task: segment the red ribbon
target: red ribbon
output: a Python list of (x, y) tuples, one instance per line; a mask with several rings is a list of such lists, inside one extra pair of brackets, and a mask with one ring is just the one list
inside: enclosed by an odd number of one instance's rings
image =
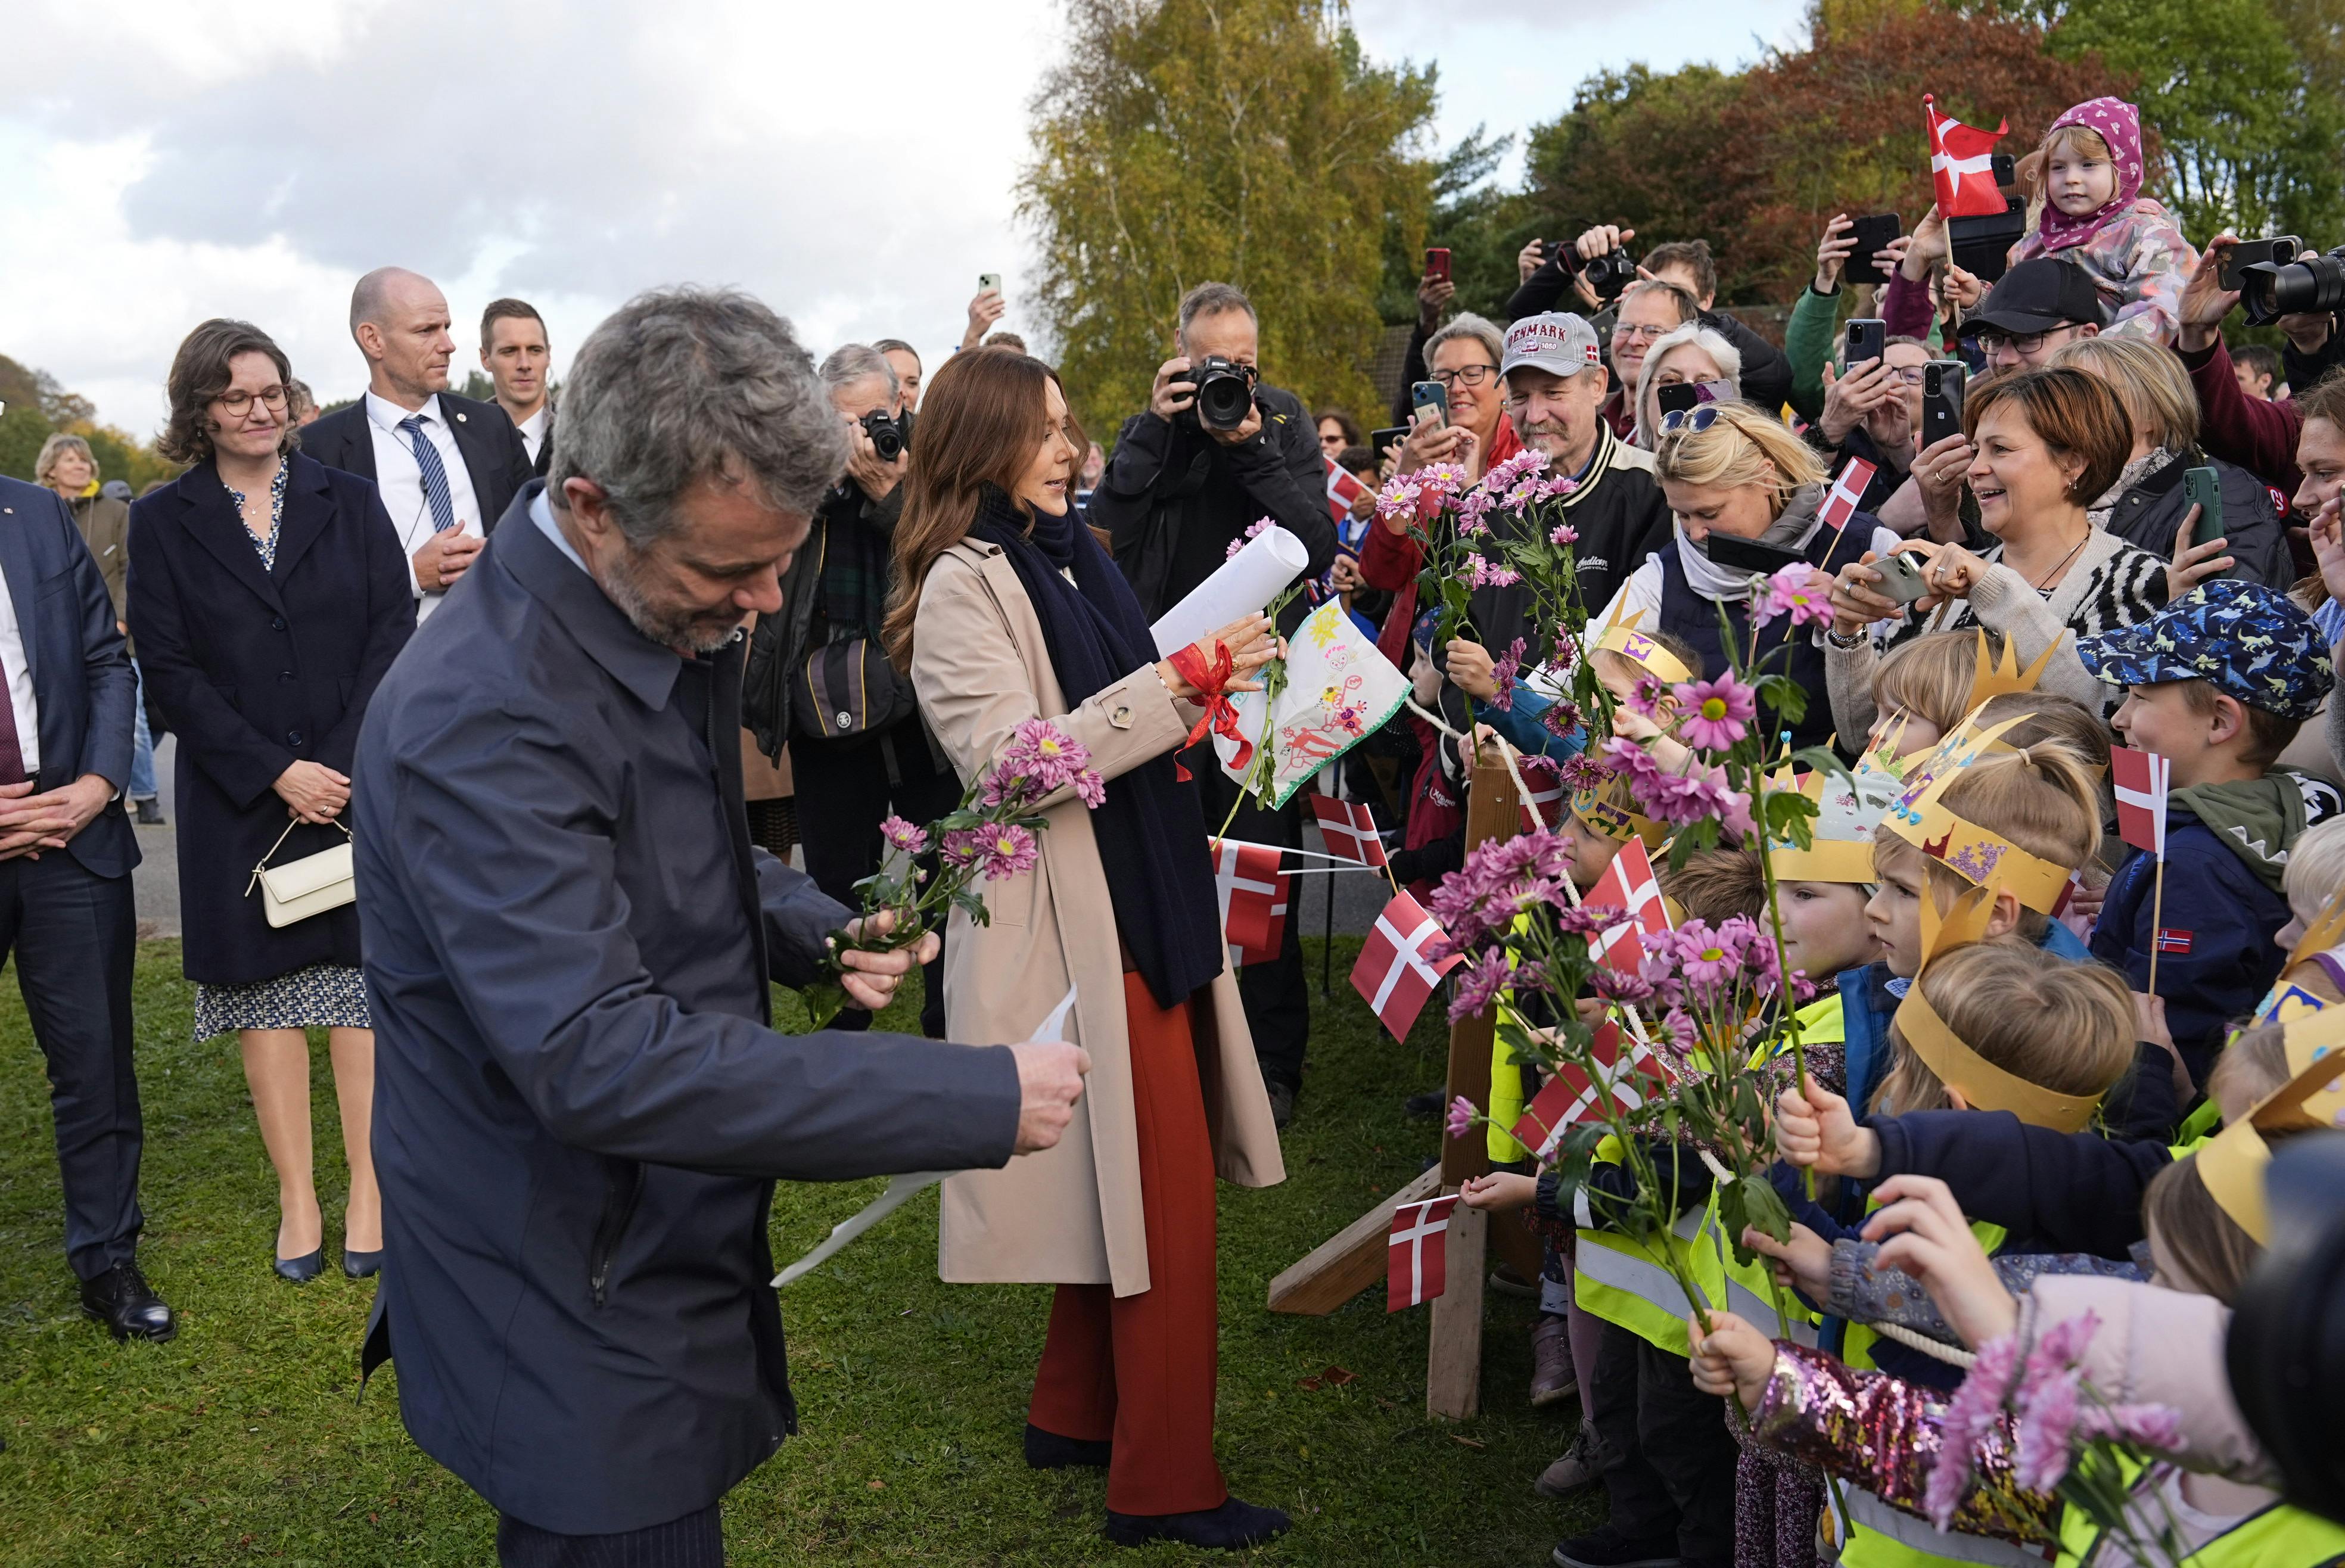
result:
[[(1185, 646), (1170, 655), (1169, 662), (1184, 681), (1196, 690), (1206, 710), (1183, 744), (1183, 750), (1196, 744), (1211, 733), (1225, 736), (1234, 742), (1237, 749), (1233, 765), (1244, 771), (1254, 754), (1254, 745), (1244, 733), (1238, 713), (1224, 690), (1233, 670), (1233, 659), (1227, 646), (1216, 641), (1213, 663), (1209, 667), (1198, 643)], [(1176, 778), (1185, 783), (1193, 776), (1176, 756)]]

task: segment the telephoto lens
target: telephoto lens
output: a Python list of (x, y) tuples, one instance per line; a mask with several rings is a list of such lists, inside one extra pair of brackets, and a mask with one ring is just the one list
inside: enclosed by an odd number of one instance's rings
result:
[(2256, 263), (2240, 269), (2241, 293), (2249, 323), (2262, 325), (2287, 314), (2335, 312), (2345, 309), (2345, 247), (2285, 263)]
[(1253, 406), (1254, 376), (1252, 367), (1237, 365), (1222, 356), (1208, 356), (1200, 363), (1195, 375), (1195, 409), (1199, 421), (1207, 428), (1227, 430), (1241, 428)]
[(904, 433), (899, 423), (878, 410), (873, 410), (863, 416), (859, 421), (873, 445), (876, 454), (882, 461), (892, 462), (904, 451), (906, 444)]

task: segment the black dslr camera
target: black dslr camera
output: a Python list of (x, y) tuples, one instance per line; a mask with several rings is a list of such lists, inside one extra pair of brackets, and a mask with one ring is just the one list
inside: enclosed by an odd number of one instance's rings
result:
[(900, 421), (877, 409), (861, 417), (859, 423), (873, 445), (877, 456), (882, 462), (892, 462), (906, 450), (907, 434)]
[(1579, 273), (1600, 302), (1607, 304), (1618, 299), (1629, 286), (1639, 278), (1637, 264), (1623, 249), (1614, 248), (1581, 264)]
[(1193, 366), (1190, 378), (1195, 389), (1193, 410), (1199, 423), (1208, 429), (1229, 430), (1241, 428), (1253, 406), (1258, 372), (1254, 366), (1237, 364), (1222, 356), (1209, 355)]
[[(2335, 312), (2345, 308), (2345, 246), (2323, 254), (2307, 254), (2300, 240), (2289, 236), (2236, 246), (2222, 280), (2239, 288), (2249, 325), (2266, 325), (2287, 314)], [(2244, 259), (2240, 252), (2255, 253)]]

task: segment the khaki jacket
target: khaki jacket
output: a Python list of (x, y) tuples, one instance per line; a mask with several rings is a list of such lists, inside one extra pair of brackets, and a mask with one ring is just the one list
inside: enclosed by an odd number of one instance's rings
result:
[[(1068, 1135), (1051, 1150), (952, 1178), (943, 1186), (939, 1270), (946, 1282), (1110, 1283), (1119, 1297), (1150, 1289), (1119, 939), (1088, 808), (1064, 792), (1047, 806), (1036, 872), (1003, 884), (982, 884), (990, 923), (981, 927), (956, 910), (948, 927), (945, 959), (948, 1037), (978, 1045), (1025, 1041), (1074, 982), (1079, 997), (1068, 1037), (1089, 1051), (1092, 1066)], [(1014, 571), (997, 546), (964, 539), (932, 566), (917, 609), (911, 675), (923, 713), (964, 781), (981, 770), (1024, 719), (1049, 716), (1091, 751), (1095, 768), (1109, 780), (1181, 744), (1189, 724), (1152, 666), (1143, 666), (1069, 712), (1051, 668), (1037, 616)], [(1267, 1187), (1284, 1179), (1279, 1144), (1233, 975), (1227, 964), (1193, 1010), (1201, 1077), (1218, 1176), (1239, 1186)]]

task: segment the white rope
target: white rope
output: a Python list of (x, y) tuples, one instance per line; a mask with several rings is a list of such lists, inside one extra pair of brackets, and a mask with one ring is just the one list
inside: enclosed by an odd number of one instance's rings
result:
[(1698, 1148), (1700, 1158), (1716, 1183), (1722, 1185), (1731, 1184), (1738, 1179), (1732, 1171), (1728, 1168), (1707, 1148)]
[[(1209, 835), (1211, 841), (1244, 847), (1252, 847), (1283, 855), (1291, 855), (1339, 863), (1337, 868), (1376, 870), (1379, 868), (1365, 865), (1355, 857), (1322, 852), (1312, 851), (1303, 847), (1273, 845), (1232, 838), (1223, 838)], [(1303, 874), (1298, 870), (1287, 875)]]
[(1879, 1335), (1949, 1364), (1966, 1370), (1973, 1366), (1976, 1359), (1974, 1353), (1933, 1339), (1903, 1326), (1887, 1322), (1878, 1322), (1868, 1325)]

